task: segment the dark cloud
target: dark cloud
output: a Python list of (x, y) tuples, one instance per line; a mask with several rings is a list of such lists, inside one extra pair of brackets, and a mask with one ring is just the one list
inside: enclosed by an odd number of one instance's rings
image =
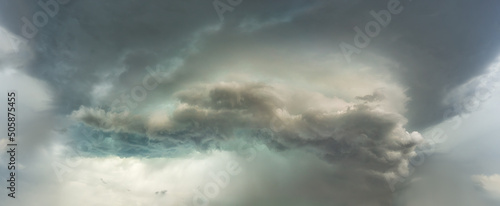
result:
[[(83, 105), (91, 105), (93, 86), (102, 82), (115, 82), (119, 87), (112, 90), (116, 93), (136, 82), (140, 82), (140, 76), (145, 75), (143, 61), (150, 65), (161, 64), (174, 57), (187, 58), (185, 64), (174, 75), (176, 79), (164, 86), (173, 90), (180, 84), (199, 81), (206, 77), (219, 74), (220, 62), (225, 62), (246, 49), (260, 47), (266, 44), (293, 49), (306, 45), (320, 50), (341, 54), (338, 46), (340, 42), (351, 42), (355, 34), (353, 27), (361, 27), (373, 19), (369, 11), (386, 9), (387, 1), (359, 1), (353, 2), (335, 1), (331, 2), (321, 1), (307, 2), (298, 0), (283, 2), (244, 2), (232, 12), (227, 12), (225, 22), (221, 24), (211, 2), (191, 2), (187, 1), (161, 2), (120, 1), (120, 4), (76, 1), (61, 6), (59, 13), (48, 22), (30, 42), (35, 51), (36, 59), (30, 68), (30, 73), (51, 83), (59, 99), (58, 108), (67, 113)], [(483, 72), (487, 65), (496, 57), (498, 45), (495, 40), (498, 35), (498, 24), (486, 20), (498, 18), (498, 13), (494, 9), (497, 2), (487, 0), (475, 2), (450, 0), (445, 2), (425, 1), (412, 2), (400, 1), (404, 9), (400, 14), (393, 16), (389, 26), (383, 29), (380, 35), (373, 38), (371, 45), (355, 58), (357, 62), (367, 65), (378, 65), (371, 55), (375, 53), (394, 62), (397, 66), (391, 69), (402, 84), (408, 87), (408, 93), (412, 100), (408, 106), (409, 126), (414, 129), (420, 129), (443, 120), (444, 112), (453, 106), (441, 104), (443, 96), (452, 89)], [(21, 16), (31, 17), (40, 7), (21, 1), (11, 2), (5, 1), (2, 21), (6, 28), (20, 36)], [(195, 35), (203, 30), (217, 25), (221, 26), (213, 38)], [(250, 36), (238, 30), (247, 22), (253, 22), (257, 28)], [(149, 57), (134, 56), (146, 52)], [(340, 62), (336, 67), (341, 67), (346, 62)], [(193, 53), (193, 46), (198, 52)]]
[[(232, 82), (205, 86), (176, 93), (180, 103), (170, 116), (156, 117), (153, 110), (151, 114), (136, 115), (83, 107), (73, 113), (72, 117), (89, 125), (104, 131), (109, 131), (141, 134), (157, 140), (166, 139), (170, 141), (190, 139), (200, 146), (207, 141), (223, 142), (233, 139), (238, 129), (262, 130), (271, 131), (266, 135), (255, 136), (259, 142), (267, 143), (268, 147), (279, 150), (298, 149), (309, 149), (327, 162), (338, 164), (341, 168), (336, 174), (337, 178), (349, 181), (354, 185), (358, 182), (368, 188), (362, 189), (362, 200), (345, 200), (346, 204), (378, 202), (372, 205), (383, 205), (390, 202), (391, 194), (386, 181), (386, 176), (407, 174), (409, 159), (415, 154), (414, 149), (421, 140), (421, 135), (415, 132), (410, 134), (403, 127), (407, 120), (399, 114), (389, 111), (381, 111), (374, 106), (366, 104), (347, 105), (341, 110), (318, 108), (307, 108), (293, 115), (287, 110), (288, 106), (295, 104), (288, 95), (294, 95), (293, 89), (280, 90), (271, 85), (259, 83), (237, 83)], [(311, 101), (309, 93), (300, 93), (304, 103)], [(345, 186), (344, 191), (361, 190), (356, 186), (352, 188)], [(381, 188), (385, 188), (383, 194), (379, 192)], [(316, 102), (319, 106), (322, 102)]]

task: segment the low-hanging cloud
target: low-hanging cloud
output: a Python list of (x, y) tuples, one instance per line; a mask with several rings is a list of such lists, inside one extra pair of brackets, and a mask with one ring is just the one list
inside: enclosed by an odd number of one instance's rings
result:
[[(176, 92), (178, 102), (176, 108), (170, 112), (165, 112), (158, 116), (156, 110), (146, 114), (133, 113), (126, 111), (104, 111), (103, 109), (82, 107), (72, 113), (71, 117), (88, 125), (108, 132), (141, 134), (146, 138), (158, 140), (190, 140), (200, 145), (209, 140), (222, 144), (226, 141), (235, 138), (235, 132), (240, 129), (271, 131), (266, 135), (260, 135), (249, 141), (258, 141), (277, 151), (300, 149), (305, 149), (312, 152), (322, 159), (340, 167), (336, 175), (371, 188), (363, 191), (363, 195), (373, 201), (380, 205), (390, 202), (391, 193), (385, 180), (395, 175), (407, 175), (409, 159), (414, 155), (414, 148), (421, 140), (420, 134), (416, 132), (409, 133), (404, 128), (407, 119), (395, 111), (384, 109), (381, 105), (386, 104), (383, 99), (373, 102), (349, 102), (336, 98), (329, 98), (315, 92), (296, 91), (283, 85), (275, 85), (260, 83), (247, 83), (224, 82), (214, 84), (204, 85)], [(380, 195), (376, 199), (372, 192)], [(374, 95), (381, 96), (378, 90)], [(300, 105), (296, 99), (301, 99)], [(352, 189), (362, 189), (356, 186)]]

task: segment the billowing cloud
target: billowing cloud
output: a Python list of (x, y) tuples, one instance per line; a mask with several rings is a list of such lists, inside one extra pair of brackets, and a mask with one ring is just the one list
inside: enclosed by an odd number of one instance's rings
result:
[[(362, 184), (370, 188), (363, 192), (364, 200), (342, 200), (352, 205), (354, 202), (366, 204), (374, 201), (381, 205), (390, 202), (391, 196), (386, 179), (396, 175), (407, 175), (409, 160), (415, 154), (413, 150), (421, 140), (420, 134), (416, 132), (410, 133), (405, 130), (406, 119), (396, 111), (383, 109), (387, 100), (379, 99), (368, 102), (357, 102), (349, 103), (337, 98), (329, 98), (315, 92), (297, 91), (282, 85), (271, 85), (260, 83), (247, 83), (223, 82), (218, 84), (205, 85), (181, 91), (176, 94), (179, 102), (170, 115), (158, 116), (154, 110), (148, 114), (133, 114), (128, 111), (104, 111), (103, 109), (82, 107), (71, 114), (73, 118), (104, 131), (122, 133), (134, 133), (149, 138), (159, 140), (166, 139), (173, 142), (187, 139), (193, 141), (201, 148), (208, 140), (221, 144), (237, 136), (235, 131), (244, 129), (252, 131), (262, 130), (269, 131), (268, 135), (257, 136), (255, 141), (264, 143), (270, 148), (278, 150), (297, 149), (306, 149), (311, 151), (322, 159), (340, 167), (336, 175), (349, 180), (363, 179)], [(376, 197), (369, 191), (384, 188), (385, 192)], [(365, 190), (353, 184), (352, 190)], [(344, 190), (351, 191), (350, 187), (345, 187)], [(382, 95), (378, 90), (374, 95)]]
[[(476, 3), (451, 0), (437, 3), (433, 1), (406, 2), (400, 1), (402, 12), (391, 17), (390, 24), (382, 29), (379, 35), (370, 39), (370, 45), (351, 57), (356, 61), (347, 64), (339, 47), (342, 42), (352, 44), (356, 33), (354, 27), (363, 27), (375, 18), (369, 14), (371, 10), (376, 12), (387, 9), (387, 1), (296, 1), (260, 1), (244, 2), (224, 14), (227, 18), (221, 22), (212, 2), (198, 2), (182, 1), (141, 3), (134, 1), (111, 3), (71, 1), (66, 4), (61, 4), (56, 15), (48, 19), (48, 23), (40, 28), (36, 36), (28, 41), (28, 45), (33, 48), (35, 58), (31, 64), (23, 67), (29, 74), (47, 81), (55, 91), (59, 112), (66, 114), (82, 105), (105, 104), (100, 100), (95, 102), (93, 92), (98, 85), (113, 82), (108, 92), (111, 96), (130, 89), (141, 80), (145, 66), (161, 64), (175, 71), (171, 80), (162, 88), (173, 92), (186, 82), (200, 82), (224, 72), (225, 68), (237, 64), (241, 67), (266, 61), (265, 68), (258, 64), (245, 70), (264, 70), (268, 72), (259, 75), (289, 77), (309, 83), (320, 84), (333, 81), (327, 77), (345, 69), (356, 70), (369, 66), (373, 69), (391, 71), (391, 76), (407, 88), (408, 95), (413, 99), (408, 104), (408, 126), (414, 129), (422, 129), (443, 120), (443, 114), (454, 105), (443, 104), (443, 99), (450, 91), (485, 71), (488, 64), (497, 57), (497, 25), (487, 20), (499, 17), (493, 5), (498, 3), (487, 0)], [(35, 3), (18, 2), (2, 3), (2, 22), (9, 33), (22, 37), (22, 23), (10, 19), (29, 18), (42, 9)], [(304, 62), (303, 59), (331, 59), (330, 65), (316, 65), (321, 68), (310, 68), (316, 63)], [(481, 15), (474, 15), (469, 11), (481, 11)], [(308, 70), (301, 66), (301, 62), (306, 63)], [(279, 66), (276, 62), (291, 62)], [(252, 59), (250, 64), (244, 60)]]

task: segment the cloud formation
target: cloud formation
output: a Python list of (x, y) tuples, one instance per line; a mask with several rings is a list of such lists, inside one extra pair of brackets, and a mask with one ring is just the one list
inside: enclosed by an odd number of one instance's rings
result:
[[(265, 144), (269, 149), (263, 156), (269, 159), (245, 164), (261, 181), (250, 175), (241, 178), (246, 182), (231, 190), (238, 198), (227, 196), (212, 200), (216, 205), (294, 205), (392, 205), (392, 194), (386, 181), (408, 174), (408, 162), (422, 138), (418, 132), (458, 115), (477, 109), (475, 102), (488, 99), (488, 91), (482, 91), (495, 85), (497, 77), (480, 78), (498, 55), (500, 29), (495, 19), (500, 19), (497, 0), (468, 1), (464, 0), (375, 1), (313, 0), (243, 1), (230, 11), (225, 12), (222, 22), (212, 1), (111, 0), (107, 1), (70, 1), (59, 6), (56, 15), (52, 15), (33, 38), (23, 39), (24, 18), (31, 19), (38, 12), (47, 12), (37, 1), (0, 1), (0, 75), (14, 72), (20, 80), (33, 83), (13, 86), (43, 102), (26, 100), (33, 110), (46, 112), (40, 117), (34, 115), (29, 123), (44, 122), (36, 127), (40, 138), (26, 138), (28, 148), (42, 148), (39, 152), (49, 156), (59, 152), (59, 148), (76, 147), (84, 162), (81, 169), (93, 174), (89, 183), (74, 176), (71, 183), (63, 188), (76, 192), (99, 185), (97, 191), (109, 194), (117, 204), (134, 199), (144, 204), (153, 202), (141, 194), (129, 199), (126, 192), (110, 185), (119, 179), (97, 177), (106, 172), (123, 175), (125, 180), (135, 180), (119, 169), (163, 174), (154, 177), (160, 179), (173, 174), (162, 170), (142, 170), (134, 167), (155, 167), (177, 157), (188, 162), (194, 153), (206, 155), (206, 162), (219, 162), (221, 156), (210, 156), (214, 150), (237, 159), (235, 142), (242, 141), (254, 145)], [(402, 9), (369, 45), (353, 55), (350, 64), (345, 58), (338, 44), (355, 40), (356, 26), (363, 26), (374, 19), (371, 13), (387, 9), (388, 2), (399, 2)], [(130, 107), (117, 107), (115, 101), (124, 99), (135, 100)], [(3, 76), (2, 86), (11, 87), (11, 78)], [(155, 187), (150, 193), (166, 194), (163, 187)], [(34, 169), (51, 170), (39, 164), (30, 164)], [(77, 145), (81, 141), (89, 142), (85, 151)], [(134, 98), (142, 85), (144, 98)], [(98, 163), (108, 164), (109, 171), (100, 169)], [(84, 194), (76, 199), (89, 200), (90, 194)], [(294, 195), (304, 202), (290, 200), (290, 193)], [(57, 202), (57, 197), (51, 196), (46, 202)], [(137, 188), (148, 188), (136, 180)]]
[[(237, 130), (244, 129), (254, 131), (260, 130), (271, 131), (266, 135), (257, 136), (255, 141), (265, 143), (268, 147), (278, 151), (292, 149), (308, 149), (324, 160), (340, 167), (335, 177), (358, 182), (370, 188), (362, 192), (364, 197), (363, 203), (374, 202), (381, 205), (390, 203), (391, 195), (386, 182), (386, 178), (408, 174), (409, 159), (415, 154), (414, 149), (422, 139), (421, 135), (416, 132), (409, 133), (403, 128), (407, 120), (395, 111), (387, 111), (383, 109), (384, 100), (361, 103), (357, 102), (349, 103), (337, 98), (329, 98), (315, 92), (295, 91), (282, 85), (271, 85), (260, 83), (247, 83), (223, 82), (180, 91), (176, 95), (179, 102), (170, 115), (158, 116), (154, 110), (146, 114), (133, 114), (129, 112), (104, 111), (103, 109), (82, 107), (70, 116), (102, 131), (122, 133), (133, 133), (157, 140), (166, 139), (170, 141), (188, 140), (193, 141), (202, 149), (205, 142), (213, 140), (219, 144), (234, 138)], [(383, 195), (377, 192), (378, 196), (369, 191), (378, 191), (374, 188), (382, 189), (386, 191)], [(362, 189), (357, 186), (343, 188), (347, 191)], [(379, 90), (375, 95), (381, 95)]]
[(481, 189), (487, 192), (487, 193), (490, 197), (500, 201), (500, 175), (496, 174), (488, 176), (486, 175), (476, 175), (471, 178), (478, 184), (477, 186)]

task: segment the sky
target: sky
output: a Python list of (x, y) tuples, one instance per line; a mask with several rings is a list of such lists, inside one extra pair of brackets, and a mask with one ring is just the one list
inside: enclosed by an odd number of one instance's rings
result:
[[(500, 140), (498, 135), (500, 48), (500, 2), (492, 0), (354, 0), (278, 0), (274, 1), (224, 0), (205, 1), (115, 0), (102, 1), (60, 0), (16, 1), (0, 0), (0, 90), (6, 99), (8, 92), (16, 91), (16, 198), (9, 197), (9, 141), (5, 135), (0, 139), (1, 202), (7, 205), (78, 205), (271, 206), (362, 206), (467, 205), (491, 206), (500, 204)], [(7, 104), (1, 104), (0, 131), (7, 133)]]

